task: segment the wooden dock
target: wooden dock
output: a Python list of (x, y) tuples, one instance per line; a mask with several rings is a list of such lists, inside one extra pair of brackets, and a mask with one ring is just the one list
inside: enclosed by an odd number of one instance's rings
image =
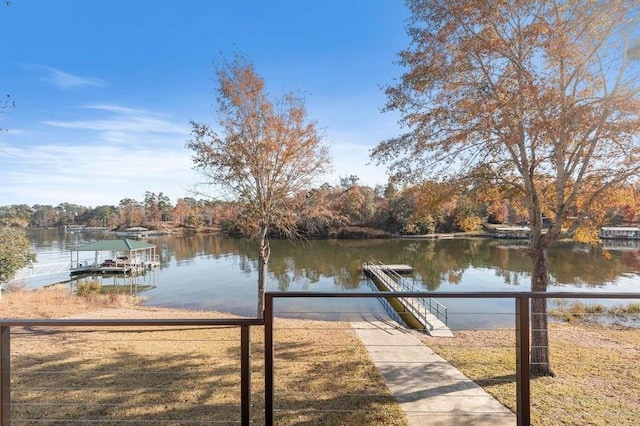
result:
[[(446, 321), (446, 308), (436, 301), (430, 298), (406, 298), (395, 298), (388, 300), (391, 304), (410, 327), (423, 330), (430, 336), (445, 337), (453, 337), (452, 332), (444, 322), (431, 312), (435, 310), (437, 314), (443, 314)], [(418, 292), (422, 290), (416, 288), (398, 274), (414, 271), (409, 265), (386, 265), (382, 264), (364, 263), (363, 270), (365, 274), (373, 279), (379, 290), (384, 291), (388, 291), (405, 292), (410, 291)]]

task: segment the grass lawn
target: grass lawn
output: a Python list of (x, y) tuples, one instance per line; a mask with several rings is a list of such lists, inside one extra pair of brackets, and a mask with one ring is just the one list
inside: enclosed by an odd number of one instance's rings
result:
[[(240, 419), (239, 328), (201, 327), (179, 328), (156, 327), (152, 328), (95, 328), (91, 329), (17, 328), (12, 330), (12, 416), (17, 419), (50, 419), (54, 423), (112, 424), (124, 419), (136, 423), (185, 424), (187, 419), (199, 424), (215, 422), (228, 423)], [(404, 425), (407, 421), (354, 332), (342, 323), (277, 318), (275, 330), (275, 391), (276, 423), (285, 425), (350, 424)], [(640, 416), (640, 329), (595, 325), (572, 321), (568, 323), (554, 323), (550, 325), (551, 361), (556, 377), (535, 378), (531, 383), (532, 423), (540, 425), (636, 425)], [(434, 338), (421, 335), (422, 341), (515, 412), (516, 407), (514, 330), (478, 330), (456, 332), (454, 338)], [(137, 299), (121, 295), (78, 297), (71, 295), (62, 287), (37, 291), (10, 291), (0, 301), (0, 316), (6, 318), (57, 318), (66, 316), (96, 318), (224, 318), (227, 314), (140, 307)], [(263, 327), (252, 327), (252, 370), (253, 422), (263, 423)]]
[[(531, 402), (532, 424), (542, 425), (637, 425), (640, 421), (640, 330), (572, 322), (550, 324), (551, 365), (556, 377), (542, 377), (533, 379), (531, 383)], [(516, 408), (515, 379), (515, 332), (511, 330), (456, 331), (454, 338), (449, 339), (421, 337), (426, 344), (483, 387), (513, 412)]]
[[(114, 424), (124, 420), (135, 423), (186, 424), (234, 423), (240, 419), (240, 329), (235, 327), (61, 328), (12, 328), (11, 347), (12, 424), (28, 424), (30, 420), (48, 420), (57, 424)], [(326, 424), (341, 425), (368, 424), (405, 425), (407, 420), (354, 332), (342, 323), (285, 319), (277, 319), (275, 325), (275, 403), (277, 424), (306, 425)], [(173, 310), (131, 306), (136, 302), (125, 297), (107, 296), (79, 300), (61, 288), (36, 292), (19, 291), (7, 293), (0, 302), (3, 317), (42, 318), (68, 316), (79, 318), (223, 318), (231, 316), (222, 313)], [(264, 422), (263, 327), (252, 327), (252, 421), (260, 424)]]

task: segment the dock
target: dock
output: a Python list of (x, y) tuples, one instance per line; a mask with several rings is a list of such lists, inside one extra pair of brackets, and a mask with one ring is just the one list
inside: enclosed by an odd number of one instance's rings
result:
[[(423, 330), (430, 336), (445, 337), (454, 337), (446, 323), (447, 314), (445, 306), (431, 298), (407, 298), (403, 297), (390, 299), (390, 303), (410, 327)], [(408, 265), (389, 265), (366, 262), (363, 265), (363, 273), (372, 278), (379, 290), (383, 291), (406, 292), (423, 292), (399, 274), (412, 272), (413, 268)]]
[[(101, 240), (72, 249), (70, 275), (93, 275), (104, 274), (111, 275), (118, 274), (137, 275), (160, 266), (159, 258), (156, 253), (156, 245), (134, 240), (126, 239), (122, 240)], [(93, 258), (80, 260), (79, 256), (81, 252), (94, 252)], [(102, 258), (106, 255), (110, 256), (106, 259)]]
[(158, 267), (159, 263), (155, 262), (129, 262), (125, 260), (121, 261), (108, 259), (104, 262), (99, 264), (93, 263), (84, 263), (80, 262), (72, 269), (70, 271), (70, 276), (83, 275), (95, 275), (132, 274), (134, 275), (141, 274), (148, 270)]

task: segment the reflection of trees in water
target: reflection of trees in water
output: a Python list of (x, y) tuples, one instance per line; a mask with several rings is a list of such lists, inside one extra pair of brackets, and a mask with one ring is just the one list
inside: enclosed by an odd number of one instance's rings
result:
[(443, 282), (451, 284), (459, 284), (462, 280), (465, 270), (475, 263), (482, 263), (487, 250), (482, 250), (481, 246), (484, 242), (483, 240), (467, 239), (457, 240), (423, 241), (418, 250), (410, 249), (414, 254), (412, 265), (415, 269), (417, 278), (428, 291), (436, 291)]
[[(548, 254), (551, 278), (551, 283), (555, 285), (594, 286), (601, 286), (613, 282), (622, 275), (625, 269), (632, 265), (632, 270), (637, 273), (640, 269), (640, 263), (630, 261), (634, 259), (637, 260), (637, 253), (626, 260), (622, 256), (614, 255), (609, 259), (597, 248), (580, 248), (572, 243), (558, 243), (552, 247)], [(491, 248), (494, 252), (493, 258), (495, 263), (496, 276), (503, 278), (506, 284), (519, 285), (522, 280), (528, 280), (530, 276), (532, 267), (530, 258), (526, 255), (526, 245), (519, 244), (507, 246), (495, 245)]]
[[(396, 240), (320, 240), (291, 242), (284, 240), (273, 240), (271, 244), (271, 255), (269, 263), (269, 276), (276, 281), (279, 290), (288, 290), (292, 284), (300, 284), (304, 290), (310, 288), (324, 278), (331, 278), (335, 286), (341, 289), (355, 289), (359, 287), (362, 280), (362, 264), (366, 261), (382, 261), (386, 263), (398, 263), (398, 259), (403, 259), (402, 250), (398, 245)], [(247, 247), (248, 251), (238, 253), (248, 259), (254, 266), (256, 259), (256, 247)]]
[(492, 241), (487, 243), (487, 248), (494, 265), (488, 264), (484, 266), (493, 270), (496, 277), (501, 278), (503, 283), (509, 285), (517, 286), (521, 285), (522, 281), (528, 281), (531, 274), (532, 267), (531, 260), (526, 254), (527, 244), (523, 242), (515, 242), (508, 244), (501, 242)]
[(527, 279), (530, 277), (530, 273), (526, 273), (514, 271), (511, 271), (503, 269), (495, 269), (495, 276), (501, 278), (503, 283), (508, 285), (519, 286), (522, 279)]
[[(619, 251), (615, 253), (611, 255), (616, 257), (625, 268), (625, 273), (640, 271), (640, 250), (631, 250), (627, 251)], [(608, 252), (612, 254), (612, 251)]]
[(611, 258), (607, 258), (599, 249), (595, 248), (583, 250), (575, 250), (571, 244), (561, 244), (549, 252), (549, 261), (553, 284), (581, 286), (601, 286), (615, 281), (625, 273), (625, 267), (626, 263), (620, 253), (612, 253)]
[(240, 255), (244, 247), (249, 243), (243, 240), (237, 240), (206, 235), (194, 235), (192, 236), (184, 236), (164, 237), (148, 241), (151, 243), (160, 245), (164, 244), (167, 247), (170, 257), (182, 264), (191, 262), (197, 258), (204, 257), (215, 259), (231, 255)]
[(337, 240), (318, 240), (304, 242), (272, 241), (272, 255), (269, 265), (269, 271), (272, 277), (277, 280), (279, 289), (286, 290), (293, 283), (302, 283), (304, 288), (320, 281), (321, 277), (332, 278), (335, 285), (342, 289), (351, 289), (356, 288), (360, 285), (362, 263), (369, 258), (373, 244), (368, 244), (360, 242)]
[[(362, 281), (361, 264), (366, 261), (407, 264), (415, 268), (415, 282), (421, 283), (426, 290), (435, 291), (444, 283), (455, 285), (463, 282), (466, 271), (471, 268), (484, 268), (494, 271), (497, 283), (517, 286), (529, 281), (531, 270), (531, 260), (526, 254), (526, 242), (512, 242), (487, 239), (454, 239), (437, 241), (393, 240), (320, 240), (291, 242), (284, 240), (271, 241), (272, 253), (269, 265), (270, 278), (276, 281), (278, 289), (285, 290), (296, 284), (305, 289), (310, 289), (323, 278), (330, 278), (339, 289), (357, 289)], [(576, 250), (574, 244), (557, 244), (549, 253), (550, 270), (552, 282), (559, 285), (578, 285), (597, 286), (613, 282), (621, 275), (640, 272), (640, 251), (609, 251), (610, 257), (604, 256), (598, 248)], [(257, 246), (255, 242), (239, 239), (227, 239), (203, 235), (196, 235), (187, 237), (164, 237), (149, 241), (164, 249), (160, 252), (179, 263), (188, 263), (199, 257), (215, 259), (230, 256), (237, 256), (238, 268), (245, 273), (256, 272), (257, 256)], [(170, 260), (162, 258), (164, 264)], [(47, 245), (46, 239), (40, 244)]]
[[(451, 240), (411, 242), (404, 247), (404, 255), (410, 260), (406, 262), (415, 268), (417, 281), (421, 281), (428, 291), (436, 291), (442, 283), (457, 284), (461, 282), (465, 271), (470, 268), (484, 268), (492, 270), (501, 283), (517, 286), (529, 281), (532, 268), (531, 261), (526, 252), (527, 247), (526, 242), (515, 242), (507, 243), (493, 240), (479, 239)], [(558, 244), (549, 251), (550, 272), (553, 283), (559, 285), (576, 285), (599, 286), (613, 282), (624, 273), (638, 273), (640, 269), (640, 252), (614, 252), (609, 259), (596, 248), (576, 251), (573, 244)]]

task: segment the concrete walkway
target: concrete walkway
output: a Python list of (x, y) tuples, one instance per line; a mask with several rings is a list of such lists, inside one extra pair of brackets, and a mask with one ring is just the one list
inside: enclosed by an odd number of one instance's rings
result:
[(413, 334), (392, 321), (352, 322), (353, 328), (367, 349), (371, 358), (383, 376), (390, 390), (396, 398), (406, 415), (410, 425), (420, 426), (429, 425), (484, 425), (499, 426), (516, 424), (516, 416), (481, 388), (425, 345)]

